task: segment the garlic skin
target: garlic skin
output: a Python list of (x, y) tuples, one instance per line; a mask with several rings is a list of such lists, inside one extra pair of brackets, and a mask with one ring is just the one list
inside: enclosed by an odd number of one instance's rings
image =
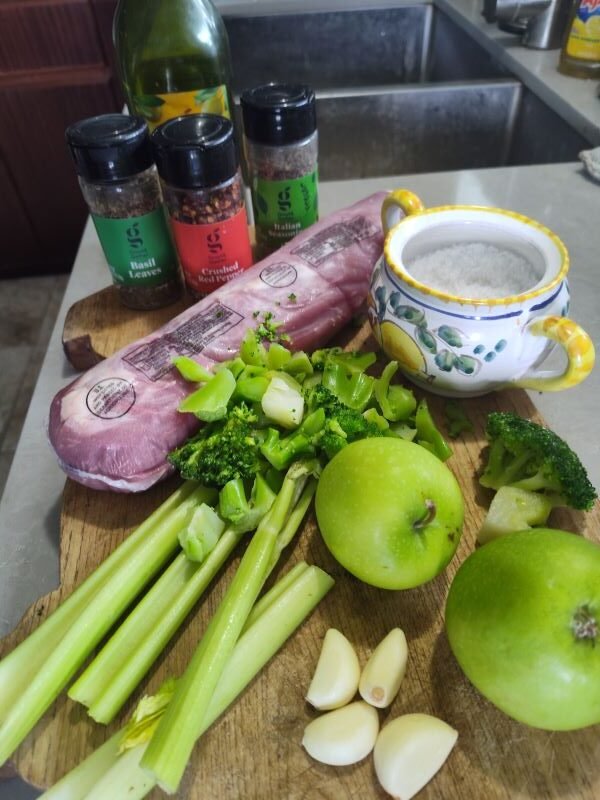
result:
[(336, 629), (330, 628), (325, 635), (317, 666), (305, 699), (318, 710), (330, 710), (339, 708), (352, 700), (357, 692), (360, 676), (360, 667), (357, 655), (348, 639)]
[(408, 714), (396, 718), (382, 729), (377, 739), (374, 750), (374, 763), (376, 775), (383, 789), (393, 797), (403, 800), (409, 800), (425, 786), (443, 765), (457, 740), (458, 732), (442, 720), (426, 714)]
[(356, 763), (365, 758), (373, 750), (379, 731), (379, 718), (376, 709), (362, 701), (356, 701), (343, 707), (325, 713), (310, 722), (305, 728), (302, 745), (311, 757), (322, 763), (334, 766), (344, 766)]
[(408, 652), (407, 642), (404, 632), (399, 628), (394, 628), (378, 645), (367, 662), (362, 672), (359, 683), (359, 691), (361, 696), (365, 701), (378, 708), (386, 708), (392, 703), (398, 692), (406, 671)]

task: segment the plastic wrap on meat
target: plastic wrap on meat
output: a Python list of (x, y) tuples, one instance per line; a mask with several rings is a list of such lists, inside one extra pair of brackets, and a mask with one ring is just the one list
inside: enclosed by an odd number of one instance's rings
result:
[(173, 471), (165, 456), (198, 428), (199, 422), (191, 415), (178, 412), (178, 404), (191, 389), (172, 366), (172, 359), (179, 354), (188, 356), (207, 366), (234, 356), (247, 328), (256, 325), (255, 313), (271, 312), (291, 339), (291, 348), (311, 350), (323, 345), (352, 318), (366, 298), (371, 271), (382, 250), (380, 211), (384, 193), (377, 193), (348, 208), (332, 214), (294, 238), (287, 245), (176, 317), (156, 332), (128, 346), (83, 374), (56, 395), (51, 405), (48, 426), (49, 440), (64, 471), (73, 479), (92, 488), (129, 492), (145, 490)]

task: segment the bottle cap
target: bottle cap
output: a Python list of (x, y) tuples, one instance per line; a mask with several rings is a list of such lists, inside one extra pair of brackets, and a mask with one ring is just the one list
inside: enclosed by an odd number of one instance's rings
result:
[(267, 145), (286, 145), (306, 139), (317, 129), (315, 95), (308, 86), (287, 84), (268, 83), (243, 92), (241, 99), (245, 136), (250, 140)]
[(191, 114), (167, 120), (152, 133), (151, 138), (155, 159), (160, 176), (167, 183), (176, 187), (187, 188), (206, 188), (218, 185), (230, 179), (236, 174), (239, 163), (235, 142), (232, 122), (224, 117), (211, 114)]
[(153, 158), (147, 123), (142, 117), (119, 114), (105, 114), (82, 120), (68, 127), (65, 136), (79, 175), (92, 182), (108, 183), (117, 182), (131, 177), (149, 168), (153, 163)]

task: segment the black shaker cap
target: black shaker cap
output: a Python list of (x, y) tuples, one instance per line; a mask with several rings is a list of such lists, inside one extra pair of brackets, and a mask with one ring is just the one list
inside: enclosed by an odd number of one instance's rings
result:
[(245, 135), (252, 141), (262, 144), (274, 146), (292, 144), (308, 137), (317, 129), (315, 95), (312, 89), (304, 85), (270, 83), (242, 92), (241, 101)]
[(79, 175), (92, 182), (109, 183), (117, 182), (131, 177), (149, 168), (154, 163), (147, 122), (141, 117), (122, 114), (105, 114), (85, 119), (71, 125), (66, 130), (65, 136)]
[(212, 114), (192, 114), (170, 119), (154, 130), (151, 139), (155, 159), (160, 176), (167, 183), (175, 187), (188, 188), (208, 188), (222, 183), (230, 179), (236, 174), (239, 164), (232, 122), (224, 117)]

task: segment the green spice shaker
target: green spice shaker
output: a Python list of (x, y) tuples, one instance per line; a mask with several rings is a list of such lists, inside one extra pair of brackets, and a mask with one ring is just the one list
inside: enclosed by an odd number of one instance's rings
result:
[(154, 163), (147, 124), (143, 118), (118, 114), (106, 114), (83, 120), (70, 126), (66, 132), (66, 139), (76, 166), (82, 192), (90, 211), (121, 302), (132, 309), (152, 309), (167, 305), (180, 297), (182, 288), (177, 260), (172, 244), (163, 207), (158, 175)]
[(318, 139), (314, 91), (307, 86), (271, 83), (245, 91), (241, 97), (244, 132), (244, 144), (251, 187), (258, 256), (262, 258), (280, 247), (318, 219)]

